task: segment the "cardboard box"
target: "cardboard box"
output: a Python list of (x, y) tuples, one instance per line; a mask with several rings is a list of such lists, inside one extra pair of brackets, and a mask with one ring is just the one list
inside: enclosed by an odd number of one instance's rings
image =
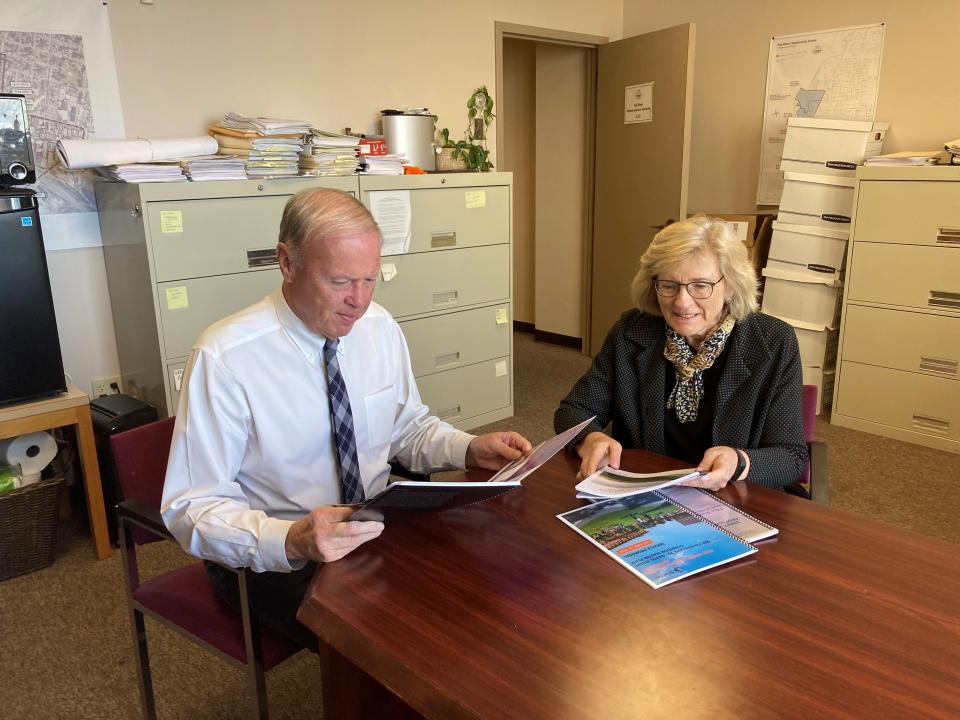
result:
[(740, 240), (746, 245), (749, 258), (759, 277), (764, 266), (766, 264), (772, 230), (774, 215), (765, 213), (728, 214), (707, 212), (703, 214), (724, 220), (733, 225), (735, 233)]
[(855, 179), (822, 175), (787, 172), (784, 176), (784, 184), (777, 221), (794, 224), (809, 225), (836, 229), (849, 230), (854, 196)]
[(889, 127), (888, 123), (878, 122), (789, 117), (787, 123), (787, 130), (779, 169), (785, 172), (813, 173), (824, 175), (854, 177), (857, 166), (863, 164), (866, 158), (880, 154)]
[(358, 142), (359, 148), (359, 154), (363, 156), (382, 156), (388, 154), (388, 148), (385, 139), (380, 137), (369, 137), (360, 138)]
[(818, 390), (817, 395), (817, 406), (816, 410), (817, 416), (821, 414), (825, 408), (832, 406), (835, 375), (835, 371), (815, 366), (802, 366), (803, 380), (803, 384), (816, 386)]
[(762, 311), (786, 320), (795, 326), (799, 323), (817, 327), (826, 327), (833, 328), (838, 326), (842, 296), (842, 285), (826, 277), (812, 281), (808, 275), (767, 267), (762, 270), (765, 282), (762, 306)]
[(779, 318), (792, 326), (797, 337), (802, 365), (823, 367), (829, 369), (834, 369), (836, 362), (839, 332), (838, 328), (812, 324), (787, 318)]
[(842, 282), (845, 267), (847, 243), (849, 234), (847, 230), (832, 229), (806, 225), (796, 225), (773, 221), (772, 226), (772, 234), (766, 267), (802, 273), (812, 281), (822, 277), (832, 278), (837, 284)]

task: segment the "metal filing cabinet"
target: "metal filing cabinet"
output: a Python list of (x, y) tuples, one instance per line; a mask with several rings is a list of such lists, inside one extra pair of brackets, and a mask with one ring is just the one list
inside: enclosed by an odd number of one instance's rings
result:
[(343, 178), (298, 178), (266, 180), (126, 184), (122, 183), (99, 183), (96, 187), (101, 233), (124, 392), (156, 406), (161, 416), (175, 414), (183, 370), (194, 341), (207, 326), (263, 298), (278, 287), (281, 281), (275, 250), (282, 210), (290, 195), (309, 187), (332, 187), (358, 196), (357, 177)]
[(832, 423), (952, 452), (960, 452), (960, 220), (960, 168), (950, 166), (891, 168), (866, 166), (858, 170), (854, 221), (848, 250), (847, 273)]
[(513, 415), (511, 272), (511, 213), (512, 175), (508, 173), (464, 173), (398, 177), (364, 176), (360, 178), (361, 201), (372, 207), (374, 192), (409, 191), (410, 241), (407, 253), (382, 256), (382, 274), (374, 298), (392, 312), (406, 335), (421, 397), (435, 415), (466, 430)]
[[(100, 183), (97, 187), (97, 199), (124, 392), (148, 401), (164, 415), (175, 413), (183, 370), (196, 337), (210, 324), (264, 297), (280, 285), (275, 249), (282, 208), (293, 193), (311, 187), (333, 187), (360, 197), (364, 191), (392, 188), (411, 189), (411, 240), (409, 253), (385, 258), (399, 269), (389, 283), (381, 279), (375, 296), (400, 322), (408, 341), (421, 395), (431, 411), (465, 430), (512, 415), (512, 346), (510, 296), (510, 174), (501, 173), (396, 177), (292, 178), (288, 179), (156, 184)], [(474, 193), (470, 209), (463, 200), (467, 191)]]

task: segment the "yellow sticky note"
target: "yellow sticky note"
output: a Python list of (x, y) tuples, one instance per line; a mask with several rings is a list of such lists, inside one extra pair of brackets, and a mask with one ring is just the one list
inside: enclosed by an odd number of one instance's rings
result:
[(188, 292), (185, 286), (166, 288), (166, 300), (168, 309), (171, 310), (183, 309), (189, 307)]
[(183, 233), (183, 228), (182, 211), (178, 210), (160, 210), (160, 227), (162, 233)]
[(495, 316), (496, 316), (496, 324), (500, 325), (508, 322), (508, 316), (506, 308), (497, 308)]
[(466, 209), (482, 208), (486, 206), (486, 196), (484, 190), (465, 191), (465, 203)]
[(499, 360), (495, 362), (495, 377), (499, 377), (507, 375), (507, 364), (506, 360)]

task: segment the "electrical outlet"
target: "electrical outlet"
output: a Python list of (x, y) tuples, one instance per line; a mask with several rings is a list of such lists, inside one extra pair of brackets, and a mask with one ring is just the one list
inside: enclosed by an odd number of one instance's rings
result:
[[(120, 392), (121, 377), (117, 376), (91, 380), (92, 389), (94, 398), (99, 397), (103, 395), (116, 394)], [(111, 386), (116, 385), (116, 390)]]

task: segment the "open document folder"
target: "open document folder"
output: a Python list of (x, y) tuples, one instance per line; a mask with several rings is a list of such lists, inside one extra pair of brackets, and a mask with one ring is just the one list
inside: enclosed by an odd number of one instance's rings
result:
[(368, 500), (350, 516), (348, 520), (371, 520), (389, 522), (429, 511), (439, 511), (483, 501), (499, 495), (520, 485), (522, 480), (546, 462), (579, 432), (592, 421), (593, 417), (542, 443), (521, 458), (507, 465), (485, 482), (465, 481), (398, 481), (390, 484), (382, 491)]
[(643, 492), (647, 492), (679, 484), (706, 474), (691, 468), (653, 473), (634, 473), (604, 466), (576, 485), (577, 497), (593, 500), (615, 497), (620, 497)]
[(530, 453), (507, 465), (490, 478), (489, 482), (499, 482), (511, 480), (520, 481), (545, 463), (551, 458), (592, 421), (597, 417), (593, 416), (579, 424), (549, 439), (532, 449)]

